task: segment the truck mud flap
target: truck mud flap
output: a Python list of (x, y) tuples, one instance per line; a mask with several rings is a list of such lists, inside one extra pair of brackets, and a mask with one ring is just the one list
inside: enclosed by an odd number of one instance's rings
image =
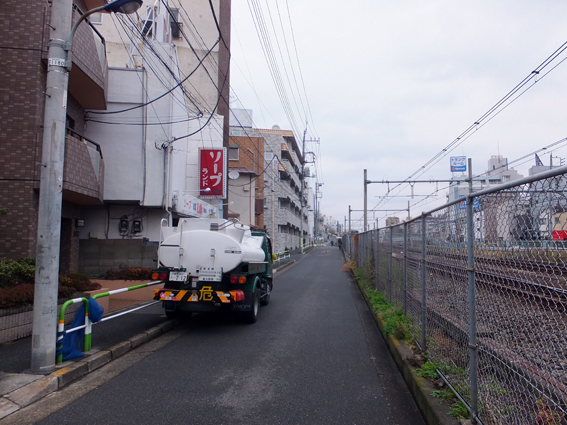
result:
[(244, 292), (245, 296), (245, 299), (241, 301), (232, 303), (231, 306), (231, 310), (234, 311), (251, 311), (252, 309), (253, 296), (254, 292)]

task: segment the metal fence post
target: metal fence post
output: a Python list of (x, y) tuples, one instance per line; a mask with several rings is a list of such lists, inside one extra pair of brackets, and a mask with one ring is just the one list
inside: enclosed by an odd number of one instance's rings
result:
[(375, 276), (374, 289), (378, 291), (379, 285), (379, 267), (380, 269), (379, 262), (379, 229), (377, 229), (376, 232), (376, 238), (375, 259)]
[(404, 221), (404, 241), (403, 272), (403, 310), (405, 316), (407, 313), (407, 253), (408, 231), (408, 223)]
[(390, 227), (390, 245), (389, 266), (389, 301), (391, 304), (392, 298), (392, 268), (393, 248), (393, 234), (392, 227)]
[(424, 213), (422, 216), (422, 230), (421, 263), (421, 289), (422, 293), (421, 302), (421, 316), (422, 350), (426, 352), (426, 308), (427, 310), (426, 301), (426, 217)]
[(468, 282), (469, 312), (469, 345), (470, 367), (471, 403), (471, 415), (473, 419), (477, 417), (478, 413), (478, 350), (476, 334), (476, 305), (474, 257), (474, 239), (473, 216), (473, 198), (467, 194), (466, 203), (467, 244), (467, 262)]

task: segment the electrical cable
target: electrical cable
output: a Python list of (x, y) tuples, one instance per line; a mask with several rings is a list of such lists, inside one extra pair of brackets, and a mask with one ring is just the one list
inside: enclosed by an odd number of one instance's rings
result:
[[(405, 180), (422, 175), (462, 143), (474, 134), (475, 131), (481, 128), (493, 119), (538, 82), (564, 62), (567, 58), (562, 59), (558, 64), (554, 66), (538, 79), (537, 76), (567, 49), (567, 42), (565, 42), (549, 56), (533, 71), (528, 75), (486, 112), (455, 139), (441, 151), (428, 161)], [(394, 190), (408, 183), (401, 183), (391, 189)], [(532, 85), (521, 91), (531, 80), (534, 80)], [(381, 200), (374, 208), (382, 204)]]

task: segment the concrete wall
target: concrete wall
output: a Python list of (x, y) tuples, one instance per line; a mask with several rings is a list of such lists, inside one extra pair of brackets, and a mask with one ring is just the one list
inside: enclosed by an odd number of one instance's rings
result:
[(140, 240), (94, 239), (80, 240), (79, 272), (87, 274), (91, 276), (104, 274), (107, 270), (112, 269), (118, 270), (130, 267), (146, 267), (151, 268), (156, 267), (157, 263), (157, 244)]

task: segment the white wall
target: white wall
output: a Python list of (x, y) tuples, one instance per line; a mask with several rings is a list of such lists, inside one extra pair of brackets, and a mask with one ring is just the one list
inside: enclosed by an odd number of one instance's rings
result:
[(239, 219), (243, 224), (250, 225), (255, 225), (255, 194), (256, 180), (250, 181), (253, 179), (253, 175), (249, 174), (241, 174), (236, 180), (229, 180), (229, 201), (235, 203), (228, 206), (229, 210), (229, 213), (239, 214)]
[[(88, 121), (85, 130), (85, 136), (101, 145), (105, 167), (104, 182), (104, 200), (109, 201), (142, 201), (144, 192), (144, 126), (133, 125), (107, 124)], [(143, 102), (143, 88), (146, 77), (144, 70), (109, 69), (108, 111), (117, 111), (139, 105)], [(122, 123), (141, 123), (144, 118), (144, 108), (139, 108), (125, 113), (108, 115), (90, 114), (92, 118), (99, 121)]]

